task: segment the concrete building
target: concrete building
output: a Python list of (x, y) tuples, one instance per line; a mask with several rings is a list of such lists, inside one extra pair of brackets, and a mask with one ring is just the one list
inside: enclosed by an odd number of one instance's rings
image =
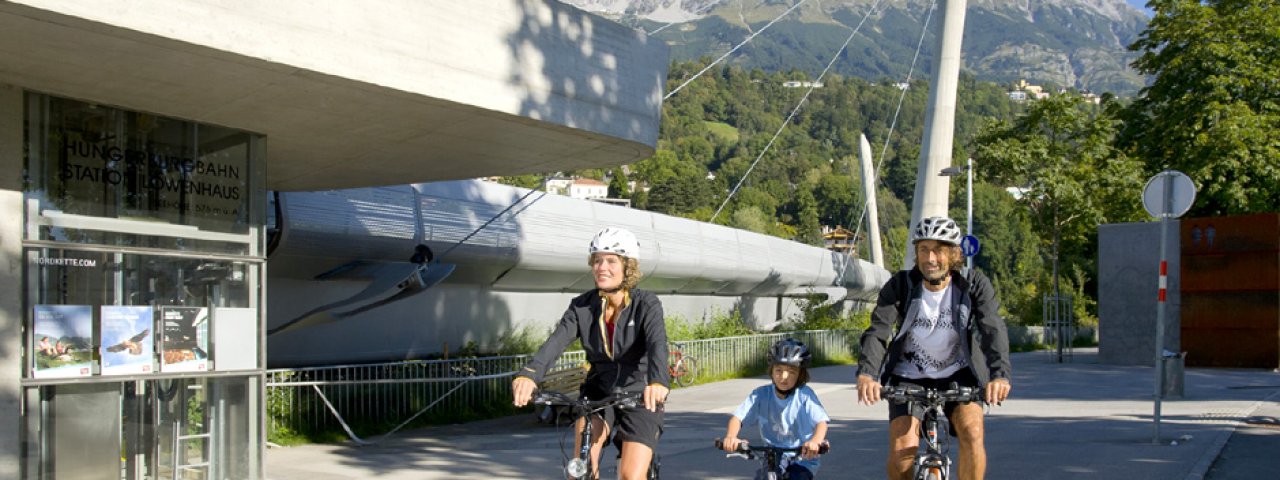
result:
[(601, 181), (593, 179), (583, 178), (575, 180), (569, 188), (568, 196), (572, 198), (581, 199), (602, 199), (608, 197), (608, 185)]
[(308, 191), (614, 166), (645, 158), (653, 153), (668, 59), (666, 47), (635, 31), (550, 0), (496, 2), (388, 0), (380, 3), (222, 0), (129, 1), (0, 0), (0, 292), (0, 409), (14, 413), (0, 417), (0, 478), (263, 478), (266, 257), (267, 191)]

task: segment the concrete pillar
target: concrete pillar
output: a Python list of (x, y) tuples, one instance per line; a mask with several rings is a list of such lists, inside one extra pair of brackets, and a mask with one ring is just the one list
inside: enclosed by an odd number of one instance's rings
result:
[(863, 186), (866, 202), (868, 224), (867, 229), (870, 246), (872, 263), (879, 268), (885, 268), (879, 228), (878, 207), (876, 193), (876, 177), (874, 170), (871, 147), (865, 135), (860, 136), (860, 155), (862, 171)]
[(21, 331), (22, 313), (22, 267), (21, 241), (23, 217), (22, 213), (23, 117), (23, 97), (21, 88), (0, 84), (0, 413), (0, 451), (0, 478), (18, 478), (20, 467), (20, 429), (21, 365), (23, 337)]
[[(912, 216), (909, 231), (913, 230), (922, 218), (947, 215), (947, 204), (950, 178), (938, 175), (942, 169), (950, 166), (953, 144), (956, 95), (961, 58), (961, 46), (967, 0), (943, 0), (943, 16), (933, 68), (929, 101), (926, 113), (925, 129), (912, 208)], [(914, 249), (908, 242), (903, 269), (910, 269), (915, 264)]]

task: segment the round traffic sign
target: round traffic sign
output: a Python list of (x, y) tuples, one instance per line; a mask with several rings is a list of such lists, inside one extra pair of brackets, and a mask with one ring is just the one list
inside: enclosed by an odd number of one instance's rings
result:
[(1195, 185), (1187, 175), (1175, 170), (1166, 170), (1155, 175), (1147, 182), (1143, 192), (1143, 205), (1147, 212), (1154, 217), (1177, 218), (1186, 213), (1194, 201), (1196, 192)]
[(978, 238), (972, 235), (967, 235), (962, 238), (961, 246), (963, 255), (967, 257), (973, 257), (977, 255), (980, 250), (980, 246)]

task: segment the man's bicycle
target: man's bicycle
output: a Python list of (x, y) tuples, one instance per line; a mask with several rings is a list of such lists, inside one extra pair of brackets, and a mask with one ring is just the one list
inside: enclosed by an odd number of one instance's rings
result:
[(670, 353), (669, 364), (669, 373), (673, 382), (682, 387), (686, 387), (694, 383), (698, 374), (698, 366), (696, 358), (683, 352), (683, 344), (679, 343), (674, 343)]
[[(631, 393), (616, 391), (607, 397), (599, 400), (589, 400), (584, 397), (572, 398), (559, 392), (541, 391), (534, 396), (531, 403), (550, 407), (565, 407), (571, 412), (572, 424), (576, 426), (578, 418), (585, 418), (583, 429), (579, 432), (581, 445), (576, 456), (571, 458), (565, 451), (565, 446), (562, 437), (561, 448), (564, 458), (564, 469), (569, 478), (576, 480), (598, 478), (598, 472), (593, 478), (592, 473), (599, 469), (593, 463), (590, 452), (592, 441), (592, 422), (603, 421), (603, 417), (599, 414), (608, 408), (639, 409), (644, 407), (642, 394), (638, 392)], [(658, 453), (654, 451), (646, 478), (652, 480), (658, 479), (660, 465)]]
[(946, 391), (913, 386), (882, 386), (882, 397), (896, 403), (921, 404), (925, 409), (924, 417), (920, 423), (920, 434), (923, 448), (917, 452), (913, 465), (913, 480), (949, 480), (952, 462), (948, 455), (945, 430), (947, 423), (944, 407), (947, 402), (972, 402), (980, 399), (979, 390), (969, 387), (960, 387), (954, 383)]
[[(787, 467), (794, 456), (786, 456), (791, 453), (800, 454), (801, 447), (784, 448), (769, 446), (751, 446), (745, 441), (740, 443), (734, 452), (726, 454), (726, 457), (737, 457), (749, 460), (761, 460), (761, 466), (757, 471), (754, 479), (759, 480), (787, 480), (788, 476), (786, 472)], [(829, 442), (823, 442), (818, 454), (826, 454), (829, 450)], [(723, 439), (716, 439), (714, 443), (717, 450), (723, 450)]]

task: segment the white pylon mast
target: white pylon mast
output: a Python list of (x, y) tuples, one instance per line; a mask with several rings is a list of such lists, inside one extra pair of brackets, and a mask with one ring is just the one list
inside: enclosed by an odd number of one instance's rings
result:
[(871, 147), (865, 135), (863, 133), (860, 137), (860, 156), (862, 172), (862, 181), (867, 210), (868, 220), (867, 229), (871, 252), (872, 263), (879, 268), (885, 268), (879, 227), (878, 208), (875, 185), (875, 179)]
[[(961, 58), (961, 46), (967, 0), (942, 0), (944, 12), (934, 63), (923, 141), (908, 232), (912, 231), (922, 218), (947, 215), (948, 208), (947, 204), (950, 178), (938, 175), (942, 169), (950, 166), (953, 144), (956, 96)], [(911, 269), (915, 262), (913, 245), (907, 241), (903, 269)]]

